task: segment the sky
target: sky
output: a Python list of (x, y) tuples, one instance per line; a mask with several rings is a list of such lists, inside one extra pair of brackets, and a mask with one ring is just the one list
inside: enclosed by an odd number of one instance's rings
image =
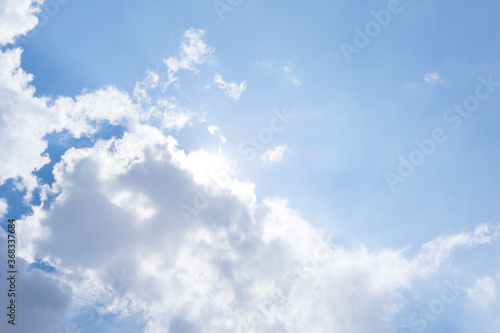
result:
[[(498, 41), (500, 5), (496, 2), (405, 0), (349, 1), (143, 0), (0, 0), (0, 207), (1, 305), (4, 310), (12, 299), (16, 302), (15, 326), (3, 312), (0, 326), (3, 332), (77, 333), (92, 332), (196, 333), (207, 332), (499, 332), (500, 304), (496, 289), (500, 279), (499, 254), (500, 144), (500, 49)], [(15, 236), (16, 296), (7, 296), (10, 286), (8, 267), (9, 234)], [(7, 220), (16, 219), (14, 230)]]

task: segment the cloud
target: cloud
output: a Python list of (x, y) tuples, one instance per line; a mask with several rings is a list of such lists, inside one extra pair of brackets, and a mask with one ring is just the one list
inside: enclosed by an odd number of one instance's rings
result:
[(483, 309), (487, 309), (492, 302), (496, 300), (496, 285), (493, 279), (489, 276), (485, 276), (485, 277), (477, 279), (474, 286), (467, 289), (467, 294), (472, 301), (478, 306)]
[(0, 157), (0, 184), (4, 183), (7, 178), (28, 177), (33, 170), (39, 169), (49, 161), (48, 155), (43, 154), (48, 145), (42, 139), (44, 135), (53, 131), (61, 131), (64, 124), (64, 114), (59, 110), (50, 110), (47, 106), (47, 98), (34, 98), (34, 88), (28, 84), (32, 81), (33, 76), (23, 71), (20, 67), (22, 50), (17, 48), (12, 50), (0, 51), (0, 113), (2, 120), (0, 124), (0, 149), (2, 153)]
[[(187, 152), (180, 148), (175, 138), (164, 133), (164, 129), (182, 128), (191, 121), (190, 111), (182, 108), (171, 98), (160, 99), (152, 105), (135, 104), (129, 94), (112, 87), (86, 92), (76, 97), (37, 98), (30, 83), (33, 78), (20, 67), (20, 48), (0, 52), (0, 110), (3, 121), (0, 130), (1, 165), (0, 181), (21, 176), (26, 187), (35, 188), (38, 183), (32, 172), (48, 163), (46, 134), (66, 130), (73, 137), (96, 134), (102, 122), (123, 125), (124, 136), (97, 140), (89, 147), (68, 149), (53, 169), (54, 183), (44, 189), (48, 194), (17, 222), (19, 277), (23, 318), (19, 329), (28, 332), (58, 332), (72, 322), (84, 330), (87, 323), (78, 319), (91, 303), (98, 319), (91, 323), (97, 326), (108, 320), (116, 327), (125, 322), (147, 333), (162, 332), (167, 328), (195, 332), (388, 332), (395, 326), (397, 313), (408, 303), (407, 294), (413, 290), (415, 282), (426, 283), (460, 250), (496, 241), (499, 234), (498, 226), (482, 224), (472, 230), (439, 237), (421, 246), (416, 255), (408, 259), (404, 250), (348, 248), (334, 242), (313, 226), (285, 199), (257, 197), (254, 183), (227, 175), (229, 166), (223, 158), (195, 148)], [(193, 72), (212, 52), (202, 40), (204, 31), (191, 29), (186, 32), (179, 56), (166, 59), (169, 84), (177, 79), (176, 74), (183, 69)], [(490, 304), (494, 290), (490, 280), (483, 278), (470, 288), (469, 297), (481, 304)], [(225, 83), (217, 74), (214, 81), (232, 98), (238, 99), (247, 84)], [(276, 147), (266, 156), (269, 163), (282, 160), (286, 145)], [(140, 89), (156, 86), (157, 80), (152, 76), (138, 88), (136, 99), (148, 100)], [(41, 260), (55, 268), (51, 273), (27, 267)], [(206, 129), (215, 136), (221, 132), (213, 124)], [(5, 248), (5, 232), (0, 229), (0, 247)], [(181, 207), (189, 207), (188, 218), (182, 214)]]
[(239, 85), (234, 82), (228, 83), (223, 80), (221, 75), (217, 74), (214, 78), (214, 83), (217, 83), (220, 89), (222, 89), (227, 96), (235, 100), (239, 100), (241, 95), (245, 90), (246, 88), (246, 82), (244, 81), (239, 84)]
[(218, 136), (221, 142), (225, 143), (226, 141), (225, 137), (222, 135), (220, 130), (217, 126), (213, 125), (210, 126), (209, 125), (207, 129), (210, 134)]
[[(22, 258), (16, 257), (16, 271), (17, 271), (15, 283), (17, 291), (15, 296), (16, 306), (16, 316), (15, 327), (6, 322), (11, 318), (4, 316), (0, 322), (0, 331), (5, 332), (17, 331), (24, 332), (51, 332), (62, 331), (64, 317), (69, 310), (72, 298), (72, 293), (70, 287), (52, 275), (39, 269), (28, 270), (29, 264)], [(6, 278), (10, 275), (5, 275), (0, 281), (0, 288), (6, 292), (1, 299), (6, 305), (9, 300), (7, 297), (7, 292), (10, 288), (10, 281)], [(0, 247), (7, 250), (7, 236), (4, 230), (0, 228)], [(8, 263), (7, 251), (1, 251), (0, 258), (3, 262)]]
[(164, 61), (168, 68), (168, 84), (175, 82), (178, 78), (174, 75), (182, 69), (197, 73), (198, 71), (195, 65), (199, 65), (207, 61), (208, 57), (214, 52), (213, 48), (208, 47), (203, 40), (205, 34), (205, 30), (190, 28), (184, 33), (185, 40), (181, 44), (181, 49), (178, 57), (170, 57)]
[[(161, 97), (153, 105), (149, 105), (150, 99), (148, 92), (160, 85), (162, 79), (156, 72), (147, 71), (144, 80), (137, 83), (134, 91), (136, 99), (142, 104), (135, 104), (127, 93), (120, 91), (113, 87), (107, 87), (93, 91), (87, 91), (73, 99), (62, 96), (55, 99), (50, 97), (35, 98), (35, 88), (30, 84), (34, 77), (21, 69), (21, 47), (9, 50), (0, 51), (0, 114), (4, 120), (0, 125), (0, 147), (3, 153), (0, 159), (0, 185), (10, 178), (19, 179), (19, 188), (27, 191), (25, 198), (26, 203), (31, 200), (33, 191), (38, 187), (38, 179), (32, 174), (50, 162), (49, 156), (45, 152), (48, 146), (45, 136), (50, 133), (68, 131), (70, 136), (77, 138), (93, 135), (99, 131), (101, 124), (105, 121), (112, 125), (134, 126), (137, 122), (158, 122), (160, 127), (168, 130), (180, 129), (189, 124), (194, 114), (188, 109), (177, 106), (175, 98)], [(204, 30), (188, 29), (185, 34), (186, 40), (182, 43), (179, 57), (166, 59), (169, 70), (169, 79), (181, 69), (197, 71), (194, 66), (203, 62), (213, 51), (202, 40)]]
[(293, 74), (293, 69), (290, 63), (283, 68), (283, 70), (285, 73), (288, 80), (295, 86), (299, 86), (301, 85), (301, 81)]
[(448, 236), (443, 236), (439, 237), (434, 240), (423, 245), (421, 250), (415, 260), (418, 261), (427, 263), (419, 273), (424, 277), (433, 273), (436, 271), (443, 261), (450, 259), (456, 249), (463, 247), (467, 248), (491, 243), (493, 241), (497, 240), (500, 235), (500, 230), (497, 226), (493, 226), (483, 223), (476, 227), (473, 233), (463, 232)]
[(137, 82), (134, 89), (134, 97), (140, 102), (149, 102), (150, 98), (148, 92), (150, 90), (158, 87), (160, 81), (160, 77), (155, 71), (148, 70), (143, 81)]
[(5, 215), (8, 211), (8, 205), (5, 199), (4, 198), (0, 198), (0, 218), (3, 219)]
[[(19, 222), (19, 235), (24, 241), (19, 254), (30, 261), (43, 257), (63, 273), (58, 278), (71, 288), (72, 294), (91, 300), (106, 285), (113, 294), (113, 300), (108, 306), (95, 309), (101, 315), (118, 313), (124, 318), (134, 318), (146, 322), (144, 333), (156, 332), (168, 327), (188, 327), (193, 331), (223, 332), (330, 331), (356, 332), (360, 331), (387, 332), (396, 314), (406, 303), (403, 292), (411, 289), (413, 280), (426, 281), (459, 249), (489, 243), (498, 237), (498, 226), (481, 225), (471, 231), (440, 237), (424, 245), (412, 259), (405, 258), (402, 250), (347, 249), (332, 242), (290, 207), (287, 200), (271, 198), (257, 200), (253, 184), (229, 177), (224, 186), (215, 186), (211, 175), (223, 173), (228, 168), (223, 160), (202, 150), (187, 153), (177, 147), (177, 140), (144, 123), (128, 130), (123, 137), (98, 142), (91, 148), (68, 150), (54, 169), (57, 198), (51, 206), (35, 208), (32, 214)], [(134, 277), (119, 285), (110, 267)], [(188, 220), (183, 219), (179, 210), (181, 204), (188, 204), (194, 210)]]
[(266, 152), (261, 155), (261, 159), (267, 164), (271, 165), (275, 163), (278, 163), (283, 161), (283, 155), (287, 148), (287, 145), (279, 145), (277, 146), (276, 146), (272, 149), (268, 149)]
[[(0, 126), (0, 147), (3, 153), (0, 159), (0, 185), (10, 178), (22, 178), (21, 185), (30, 192), (38, 185), (37, 181), (32, 172), (40, 169), (51, 161), (45, 152), (47, 148), (47, 141), (43, 139), (48, 133), (67, 131), (75, 138), (95, 134), (104, 120), (113, 125), (131, 125), (140, 121), (159, 119), (162, 127), (168, 129), (178, 129), (187, 125), (193, 117), (189, 110), (177, 106), (174, 98), (161, 98), (147, 111), (139, 110), (128, 94), (111, 87), (86, 92), (73, 99), (64, 96), (53, 99), (49, 97), (35, 98), (35, 88), (30, 84), (33, 79), (32, 75), (25, 72), (21, 67), (21, 48), (0, 51), (0, 114), (3, 120)], [(189, 45), (183, 43), (181, 53), (181, 60), (172, 60), (175, 68), (189, 68), (200, 61), (201, 54), (205, 54), (204, 47), (196, 39), (203, 35), (201, 31), (189, 30), (185, 33), (191, 40)], [(140, 101), (149, 99), (147, 90), (158, 86), (160, 78), (155, 72), (147, 71), (145, 80), (136, 85), (135, 94)], [(202, 48), (199, 52), (193, 51), (193, 47)]]
[(425, 75), (424, 78), (425, 82), (432, 85), (432, 84), (436, 84), (440, 82), (441, 82), (441, 80), (440, 76), (438, 72), (433, 72)]
[(266, 60), (258, 60), (260, 61), (256, 61), (252, 66), (253, 68), (257, 68), (263, 71), (267, 72), (271, 72), (273, 69), (274, 64), (272, 61)]
[(150, 122), (155, 118), (160, 120), (161, 124), (161, 128), (170, 130), (175, 129), (181, 129), (186, 126), (189, 125), (194, 115), (189, 109), (179, 106), (176, 99), (173, 97), (169, 98), (162, 98), (157, 101), (156, 105), (150, 108), (150, 113), (147, 121)]
[(32, 74), (27, 74), (20, 66), (22, 49), (17, 48), (0, 53), (0, 114), (3, 120), (0, 125), (0, 146), (2, 153), (0, 160), (0, 185), (7, 179), (20, 177), (24, 179), (25, 184), (34, 183), (28, 180), (33, 177), (31, 173), (50, 162), (48, 155), (44, 153), (47, 148), (47, 143), (43, 136), (49, 133), (62, 131), (66, 129), (72, 136), (79, 138), (83, 135), (96, 133), (101, 122), (105, 120), (113, 124), (132, 123), (137, 121), (136, 111), (128, 94), (111, 87), (85, 93), (74, 98), (60, 97), (54, 100), (47, 97), (39, 98), (34, 96), (35, 90), (30, 84), (33, 78)]
[(35, 27), (38, 22), (36, 15), (40, 10), (40, 4), (44, 1), (22, 0), (5, 0), (0, 3), (0, 45), (5, 45), (10, 43), (14, 43), (17, 37), (24, 35)]

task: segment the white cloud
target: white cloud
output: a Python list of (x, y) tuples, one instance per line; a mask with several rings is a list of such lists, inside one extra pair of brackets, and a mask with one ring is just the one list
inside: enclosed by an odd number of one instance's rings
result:
[(435, 84), (441, 82), (441, 80), (440, 76), (438, 72), (433, 72), (425, 75), (424, 78), (425, 82), (429, 84)]
[[(443, 236), (424, 244), (413, 258), (405, 258), (403, 250), (384, 249), (372, 251), (365, 248), (353, 249), (334, 244), (307, 221), (283, 199), (267, 198), (258, 201), (254, 183), (227, 176), (228, 165), (224, 159), (201, 150), (186, 152), (178, 148), (176, 140), (162, 132), (162, 128), (180, 128), (190, 121), (189, 111), (179, 109), (172, 99), (160, 101), (147, 111), (138, 109), (128, 94), (111, 87), (85, 93), (75, 98), (60, 97), (55, 100), (34, 97), (34, 88), (29, 85), (33, 78), (20, 68), (20, 48), (0, 53), (0, 110), (3, 121), (0, 130), (0, 146), (3, 158), (0, 162), (0, 181), (13, 177), (24, 177), (26, 187), (37, 186), (32, 171), (48, 163), (48, 156), (43, 155), (47, 144), (42, 138), (48, 133), (66, 129), (75, 137), (96, 133), (100, 120), (125, 125), (124, 137), (97, 141), (92, 147), (67, 150), (53, 171), (55, 182), (48, 190), (56, 197), (50, 204), (42, 195), (42, 203), (18, 221), (20, 278), (19, 286), (25, 286), (19, 298), (23, 310), (22, 331), (43, 333), (62, 331), (63, 320), (72, 320), (81, 314), (83, 300), (94, 300), (97, 293), (113, 293), (112, 301), (94, 309), (101, 314), (116, 315), (118, 320), (137, 317), (139, 322), (146, 324), (144, 333), (161, 332), (183, 326), (195, 331), (218, 332), (388, 332), (395, 325), (394, 318), (406, 303), (405, 294), (412, 290), (414, 281), (425, 283), (460, 249), (489, 243), (499, 238), (498, 226), (480, 225), (472, 231)], [(182, 69), (193, 71), (212, 51), (201, 41), (204, 31), (191, 29), (185, 34), (188, 41), (182, 43), (179, 57), (165, 60), (169, 70), (169, 83), (176, 80), (175, 74)], [(482, 278), (467, 292), (480, 305), (490, 304), (496, 288), (490, 278)], [(238, 99), (246, 85), (218, 81), (216, 75), (216, 81), (233, 99)], [(43, 258), (57, 269), (51, 274), (36, 269), (26, 273), (27, 264)], [(287, 145), (275, 147), (266, 157), (269, 162), (281, 161)], [(131, 274), (132, 278), (118, 281), (113, 267)], [(188, 219), (184, 219), (179, 209), (183, 204), (192, 207)], [(0, 230), (0, 247), (5, 248), (5, 232)], [(220, 132), (214, 125), (206, 130), (215, 135)], [(149, 124), (152, 115), (157, 116), (159, 124)]]
[(22, 36), (35, 27), (38, 22), (36, 15), (40, 10), (40, 5), (44, 1), (22, 0), (4, 0), (0, 2), (0, 45), (5, 45), (14, 42), (18, 36)]
[(295, 86), (299, 86), (301, 85), (301, 81), (293, 74), (293, 69), (290, 63), (283, 68), (283, 70), (285, 73), (288, 80)]
[(182, 110), (178, 110), (176, 111), (172, 111), (163, 113), (162, 118), (162, 127), (168, 129), (180, 129), (184, 127), (189, 123), (192, 118), (191, 114), (188, 112)]
[(226, 141), (225, 137), (222, 135), (220, 130), (217, 126), (213, 125), (211, 125), (207, 127), (207, 129), (210, 134), (218, 136), (221, 141), (221, 142), (225, 143)]
[(217, 83), (220, 89), (222, 89), (227, 96), (235, 100), (239, 100), (241, 95), (244, 91), (246, 88), (246, 82), (244, 81), (242, 82), (238, 85), (237, 83), (233, 82), (230, 83), (223, 80), (221, 75), (217, 74), (214, 78), (214, 83)]
[(287, 148), (287, 145), (278, 145), (273, 148), (268, 150), (264, 153), (261, 155), (261, 159), (267, 164), (271, 165), (275, 163), (278, 163), (283, 161), (283, 155)]
[(485, 277), (477, 279), (474, 286), (467, 289), (467, 294), (472, 301), (478, 306), (483, 309), (487, 309), (492, 302), (496, 300), (496, 285), (493, 279), (489, 276), (485, 276)]
[(176, 73), (182, 69), (197, 73), (198, 71), (196, 66), (204, 63), (213, 52), (213, 48), (208, 47), (203, 40), (205, 33), (205, 31), (201, 29), (196, 29), (190, 28), (184, 33), (185, 40), (181, 44), (181, 49), (178, 57), (171, 57), (163, 61), (168, 66), (168, 80), (167, 84), (170, 84), (177, 80)]
[[(428, 280), (439, 266), (459, 249), (491, 242), (498, 234), (498, 226), (479, 225), (475, 230), (438, 238), (424, 245), (413, 259), (407, 259), (401, 250), (384, 250), (371, 252), (366, 249), (348, 249), (334, 245), (290, 207), (288, 201), (269, 198), (257, 201), (253, 184), (230, 177), (223, 187), (214, 187), (212, 175), (224, 172), (227, 166), (221, 158), (200, 150), (187, 153), (177, 148), (175, 140), (151, 126), (139, 125), (119, 139), (98, 142), (93, 148), (68, 150), (54, 171), (59, 197), (51, 207), (35, 209), (33, 214), (19, 223), (19, 235), (25, 241), (18, 255), (28, 258), (46, 258), (62, 272), (61, 279), (71, 286), (74, 293), (91, 299), (96, 289), (82, 288), (91, 275), (96, 285), (110, 285), (116, 298), (108, 307), (97, 309), (102, 314), (118, 311), (125, 316), (141, 316), (147, 323), (145, 332), (155, 332), (184, 323), (198, 330), (214, 332), (255, 331), (263, 332), (290, 331), (387, 332), (395, 316), (405, 303), (402, 291), (411, 289), (413, 280)], [(122, 268), (135, 278), (117, 290), (109, 267)], [(189, 204), (195, 212), (185, 221), (179, 211), (180, 204)]]
[(47, 106), (47, 99), (34, 97), (34, 88), (28, 84), (32, 81), (33, 76), (24, 72), (20, 67), (22, 49), (17, 48), (12, 50), (0, 51), (0, 113), (2, 120), (0, 124), (0, 149), (2, 153), (0, 157), (0, 185), (8, 178), (26, 177), (34, 170), (40, 168), (50, 161), (48, 156), (43, 153), (48, 145), (41, 138), (49, 132), (62, 130), (65, 116), (57, 110), (50, 110)]
[(32, 173), (50, 162), (48, 154), (44, 153), (47, 148), (47, 143), (44, 137), (49, 133), (62, 131), (66, 129), (75, 138), (96, 133), (104, 119), (113, 125), (120, 124), (129, 125), (138, 121), (137, 111), (128, 94), (111, 87), (85, 93), (74, 98), (60, 97), (54, 100), (47, 97), (39, 98), (34, 96), (35, 88), (30, 85), (33, 78), (32, 74), (27, 74), (20, 66), (22, 49), (16, 48), (0, 52), (0, 115), (3, 119), (0, 123), (0, 149), (2, 153), (0, 157), (0, 185), (10, 178), (19, 179), (17, 187), (28, 190), (25, 199), (30, 200), (32, 191), (38, 186), (38, 180)]
[(461, 247), (469, 248), (474, 246), (487, 244), (498, 239), (500, 232), (498, 227), (492, 227), (487, 224), (481, 224), (471, 233), (463, 232), (448, 236), (443, 236), (439, 237), (434, 240), (423, 245), (421, 250), (415, 260), (418, 261), (427, 263), (424, 270), (423, 268), (419, 273), (424, 277), (435, 272), (442, 262), (450, 258), (456, 250)]
[(153, 124), (163, 129), (172, 130), (176, 129), (178, 130), (190, 125), (195, 116), (191, 110), (187, 108), (179, 106), (175, 97), (163, 97), (150, 104), (145, 101), (146, 105), (140, 105), (143, 107), (139, 110), (140, 114), (140, 120), (144, 123)]
[[(11, 319), (5, 315), (7, 311), (4, 312), (0, 325), (0, 332), (38, 332), (42, 333), (57, 332), (63, 331), (63, 323), (64, 317), (70, 309), (70, 305), (72, 301), (72, 292), (68, 285), (50, 274), (38, 269), (34, 269), (27, 271), (29, 264), (22, 257), (16, 257), (16, 283), (17, 292), (15, 297), (17, 314), (14, 327), (6, 321)], [(6, 292), (2, 296), (2, 302), (8, 302), (7, 291), (11, 287), (6, 274), (0, 281), (0, 288)], [(0, 229), (0, 248), (7, 249), (7, 235), (3, 229)], [(7, 251), (0, 251), (0, 261), (7, 263)]]
[(150, 98), (148, 92), (150, 90), (158, 87), (160, 81), (160, 77), (155, 71), (148, 70), (143, 81), (137, 82), (134, 89), (134, 95), (136, 99), (140, 102), (149, 102)]
[(158, 101), (156, 106), (152, 109), (159, 111), (155, 116), (161, 118), (161, 124), (162, 128), (170, 129), (181, 129), (189, 124), (193, 118), (192, 112), (188, 109), (178, 106), (176, 98), (163, 98)]
[(0, 219), (3, 219), (5, 215), (8, 211), (8, 205), (5, 199), (4, 198), (0, 198)]
[[(74, 137), (79, 138), (84, 135), (91, 135), (97, 132), (102, 121), (107, 120), (113, 125), (119, 124), (133, 127), (139, 120), (148, 121), (158, 119), (163, 129), (179, 129), (189, 124), (193, 117), (189, 110), (177, 106), (174, 99), (162, 98), (146, 112), (139, 110), (128, 94), (111, 87), (83, 93), (74, 99), (62, 96), (54, 100), (47, 97), (39, 98), (34, 96), (35, 88), (30, 84), (34, 77), (21, 69), (21, 57), (22, 49), (16, 48), (11, 50), (0, 51), (0, 114), (3, 120), (0, 126), (0, 147), (3, 153), (0, 159), (0, 185), (10, 178), (21, 178), (21, 186), (28, 190), (27, 197), (30, 198), (30, 192), (39, 185), (32, 173), (50, 162), (49, 156), (43, 152), (47, 149), (47, 143), (43, 138), (46, 134), (66, 130)], [(196, 71), (195, 65), (201, 63), (213, 50), (207, 47), (201, 39), (205, 31), (190, 29), (185, 34), (188, 41), (182, 43), (179, 58), (169, 58), (166, 62), (169, 66), (169, 75), (174, 74), (181, 69)], [(148, 99), (148, 90), (157, 87), (161, 79), (157, 73), (148, 71), (144, 80), (136, 85), (135, 93), (139, 100)]]

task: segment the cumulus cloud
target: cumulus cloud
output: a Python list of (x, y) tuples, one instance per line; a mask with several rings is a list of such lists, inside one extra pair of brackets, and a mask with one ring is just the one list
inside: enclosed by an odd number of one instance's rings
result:
[(38, 18), (35, 16), (40, 10), (40, 5), (45, 1), (31, 0), (5, 0), (0, 3), (0, 45), (5, 45), (10, 43), (14, 43), (18, 36), (22, 36), (35, 27), (38, 22)]
[[(179, 129), (189, 124), (193, 117), (189, 110), (178, 106), (174, 98), (162, 98), (145, 110), (139, 110), (128, 94), (113, 87), (107, 87), (93, 91), (88, 91), (73, 98), (61, 96), (55, 99), (49, 97), (35, 98), (35, 88), (30, 84), (33, 79), (32, 75), (25, 72), (21, 67), (21, 48), (0, 51), (0, 114), (3, 120), (0, 124), (0, 147), (3, 153), (0, 159), (0, 185), (10, 178), (22, 178), (21, 186), (30, 192), (38, 185), (36, 178), (31, 174), (50, 162), (49, 156), (45, 153), (47, 146), (45, 135), (66, 130), (75, 138), (95, 134), (99, 129), (102, 122), (106, 121), (113, 125), (122, 125), (131, 126), (139, 121), (159, 121), (163, 129)], [(212, 51), (200, 39), (203, 35), (204, 31), (191, 29), (185, 32), (190, 44), (182, 43), (181, 48), (181, 58), (169, 58), (171, 73), (175, 73), (181, 68), (195, 70), (194, 65), (201, 62), (202, 56)], [(158, 86), (160, 79), (157, 73), (148, 70), (144, 79), (135, 86), (135, 97), (141, 102), (149, 102), (148, 90)]]
[(478, 306), (483, 309), (487, 309), (492, 302), (496, 300), (496, 285), (493, 279), (488, 276), (482, 278), (478, 278), (473, 286), (467, 289), (467, 294), (470, 299)]
[(221, 75), (217, 74), (214, 78), (214, 83), (218, 84), (219, 88), (222, 89), (227, 96), (235, 100), (239, 100), (242, 93), (245, 91), (246, 87), (246, 82), (244, 81), (239, 84), (232, 82), (231, 83), (224, 81)]
[(111, 87), (85, 93), (73, 99), (68, 97), (59, 97), (53, 101), (49, 97), (38, 98), (34, 96), (35, 90), (30, 84), (33, 78), (32, 74), (27, 74), (20, 66), (22, 49), (18, 48), (0, 52), (0, 114), (3, 120), (0, 124), (0, 147), (3, 153), (0, 158), (0, 184), (4, 183), (6, 179), (20, 177), (24, 179), (24, 185), (31, 189), (38, 184), (31, 174), (51, 161), (46, 153), (47, 143), (43, 136), (49, 133), (67, 130), (74, 137), (79, 138), (83, 135), (96, 133), (101, 122), (105, 120), (112, 124), (132, 123), (137, 121), (137, 113), (128, 94)]
[(199, 72), (196, 66), (207, 61), (208, 57), (212, 54), (214, 50), (206, 45), (203, 39), (205, 31), (201, 29), (190, 28), (184, 33), (185, 40), (181, 42), (181, 49), (178, 57), (170, 57), (164, 61), (168, 68), (168, 80), (167, 84), (171, 84), (177, 80), (175, 74), (181, 70), (188, 70), (195, 73)]
[(0, 159), (0, 185), (8, 178), (27, 177), (34, 170), (38, 169), (50, 161), (48, 156), (43, 153), (48, 146), (42, 139), (45, 134), (54, 131), (62, 130), (64, 123), (64, 116), (60, 110), (50, 110), (47, 106), (47, 98), (34, 98), (34, 88), (29, 84), (34, 77), (20, 68), (21, 56), (22, 49), (17, 48), (12, 50), (0, 51), (0, 113), (2, 120), (0, 124), (0, 148), (2, 152)]
[(261, 159), (267, 164), (271, 165), (275, 163), (278, 163), (283, 161), (283, 156), (287, 148), (287, 145), (278, 145), (271, 149), (269, 149), (264, 153), (261, 155)]
[[(481, 225), (472, 231), (441, 237), (423, 245), (412, 260), (405, 257), (402, 250), (384, 250), (371, 252), (364, 248), (349, 250), (334, 244), (305, 220), (285, 200), (269, 198), (258, 201), (254, 191), (254, 184), (240, 181), (227, 175), (224, 185), (216, 186), (217, 182), (211, 175), (224, 173), (228, 166), (219, 158), (201, 150), (186, 153), (178, 147), (175, 139), (148, 125), (139, 125), (119, 139), (115, 138), (101, 142), (90, 148), (68, 150), (54, 170), (58, 198), (50, 207), (35, 209), (34, 213), (19, 223), (19, 233), (24, 242), (19, 254), (30, 260), (45, 258), (64, 273), (60, 278), (73, 288), (71, 292), (91, 299), (98, 288), (83, 288), (84, 281), (98, 285), (110, 285), (116, 299), (106, 307), (96, 310), (101, 314), (120, 313), (124, 316), (138, 316), (147, 322), (143, 332), (158, 332), (170, 327), (189, 327), (195, 332), (252, 332), (356, 331), (386, 332), (397, 310), (404, 306), (403, 291), (410, 289), (414, 280), (422, 278), (422, 272), (428, 272), (426, 279), (458, 249), (487, 243), (495, 239), (498, 233), (498, 226)], [(108, 267), (116, 267), (134, 277), (123, 284), (113, 287), (114, 276)], [(179, 208), (183, 203), (192, 209), (187, 220), (182, 217)]]
[[(5, 332), (19, 331), (22, 332), (51, 332), (62, 331), (63, 325), (64, 317), (70, 308), (72, 296), (71, 288), (56, 277), (39, 269), (28, 270), (29, 264), (22, 258), (16, 257), (16, 276), (15, 283), (17, 291), (15, 296), (16, 306), (16, 315), (15, 327), (7, 322), (10, 318), (6, 316), (4, 311), (2, 320), (0, 322), (0, 331)], [(2, 295), (2, 301), (8, 301), (7, 296), (7, 292), (10, 288), (10, 281), (6, 279), (9, 275), (4, 275), (0, 282), (0, 288), (6, 293)], [(0, 228), (0, 248), (7, 249), (7, 236), (4, 230)], [(8, 263), (7, 251), (0, 251), (0, 257), (3, 263)]]
[[(3, 121), (0, 130), (0, 146), (3, 152), (0, 167), (0, 181), (23, 176), (28, 187), (37, 185), (32, 172), (47, 164), (45, 134), (66, 130), (74, 137), (95, 134), (101, 121), (124, 125), (124, 136), (98, 140), (90, 147), (68, 149), (53, 169), (54, 183), (44, 189), (54, 198), (45, 197), (17, 222), (18, 243), (19, 285), (23, 290), (18, 299), (24, 311), (20, 331), (45, 333), (61, 331), (71, 323), (84, 332), (86, 323), (78, 319), (90, 301), (97, 316), (105, 315), (117, 327), (124, 321), (146, 333), (170, 331), (213, 332), (388, 332), (394, 325), (394, 318), (406, 304), (405, 293), (412, 289), (414, 281), (427, 281), (461, 249), (487, 244), (498, 239), (499, 227), (482, 223), (473, 230), (439, 237), (423, 245), (412, 258), (405, 257), (404, 250), (383, 249), (372, 251), (363, 247), (350, 249), (337, 244), (316, 229), (283, 199), (257, 197), (254, 182), (240, 180), (228, 173), (229, 166), (223, 158), (198, 149), (183, 151), (175, 138), (164, 133), (163, 129), (180, 128), (190, 121), (189, 111), (178, 108), (174, 100), (166, 98), (144, 110), (126, 93), (111, 86), (85, 93), (74, 98), (60, 97), (54, 100), (35, 97), (30, 75), (20, 68), (20, 48), (0, 52), (0, 110)], [(167, 58), (169, 83), (174, 82), (179, 71), (183, 69), (193, 72), (213, 52), (202, 40), (204, 30), (188, 29), (178, 57)], [(490, 304), (495, 288), (486, 277), (470, 289), (469, 296), (480, 304)], [(232, 98), (238, 99), (247, 84), (226, 83), (217, 75), (214, 81)], [(158, 84), (153, 74), (137, 91), (136, 99), (147, 98), (141, 90)], [(270, 161), (280, 161), (287, 146), (278, 146), (266, 157)], [(27, 267), (41, 260), (55, 268), (52, 273)], [(0, 229), (0, 247), (6, 248), (5, 232)], [(221, 134), (212, 126), (207, 130)]]

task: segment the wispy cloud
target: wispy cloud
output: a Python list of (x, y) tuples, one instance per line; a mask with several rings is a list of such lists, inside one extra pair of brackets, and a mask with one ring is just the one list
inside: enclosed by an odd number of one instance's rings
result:
[(259, 60), (255, 62), (252, 67), (266, 72), (270, 72), (273, 70), (274, 64), (272, 61), (268, 60)]
[(436, 84), (441, 82), (441, 78), (439, 73), (437, 72), (431, 72), (433, 73), (429, 73), (424, 76), (424, 81), (429, 84)]
[(143, 81), (136, 82), (135, 88), (133, 93), (135, 98), (140, 102), (149, 102), (150, 99), (148, 91), (157, 87), (160, 81), (160, 77), (155, 71), (148, 70)]
[(473, 286), (467, 289), (467, 294), (472, 301), (479, 307), (483, 309), (487, 309), (490, 305), (496, 298), (496, 285), (493, 279), (488, 276), (482, 278), (478, 278)]
[(184, 33), (185, 40), (181, 44), (181, 48), (178, 57), (170, 57), (164, 61), (168, 68), (168, 85), (177, 80), (176, 73), (182, 69), (197, 73), (198, 71), (195, 65), (199, 65), (207, 61), (208, 57), (215, 51), (205, 43), (203, 39), (205, 32), (203, 29), (198, 29), (190, 28)]
[(234, 82), (228, 82), (224, 81), (221, 75), (217, 74), (216, 74), (214, 78), (214, 83), (218, 84), (219, 88), (222, 89), (227, 96), (235, 100), (239, 100), (242, 93), (243, 93), (247, 86), (245, 81), (241, 82), (238, 86), (238, 84)]
[(301, 85), (301, 81), (293, 74), (293, 69), (291, 64), (289, 63), (288, 65), (284, 66), (283, 70), (285, 73), (288, 80), (295, 86), (299, 86)]

